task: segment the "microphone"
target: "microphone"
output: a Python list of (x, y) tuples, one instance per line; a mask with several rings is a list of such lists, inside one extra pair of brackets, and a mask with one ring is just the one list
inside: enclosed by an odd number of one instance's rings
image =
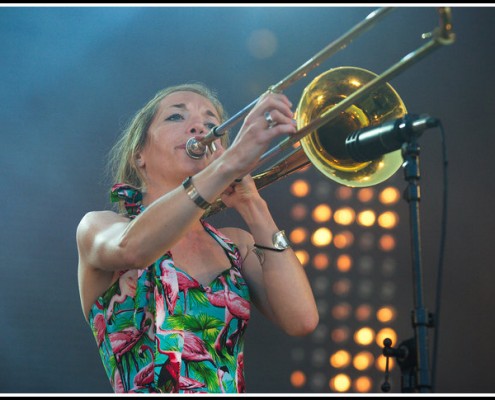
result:
[(345, 143), (346, 150), (350, 157), (355, 161), (361, 162), (373, 160), (387, 153), (400, 149), (403, 143), (407, 142), (412, 137), (419, 137), (425, 130), (439, 125), (439, 120), (428, 115), (417, 116), (408, 114), (401, 118), (376, 126), (356, 130), (347, 137)]

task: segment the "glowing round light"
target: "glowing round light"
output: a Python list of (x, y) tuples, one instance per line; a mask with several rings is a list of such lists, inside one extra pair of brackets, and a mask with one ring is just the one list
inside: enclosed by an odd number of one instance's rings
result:
[(365, 210), (358, 213), (357, 220), (358, 224), (362, 225), (363, 226), (368, 227), (372, 226), (375, 222), (376, 220), (376, 216), (374, 211), (372, 210)]
[(330, 356), (330, 365), (331, 365), (335, 368), (344, 368), (351, 364), (351, 356), (349, 352), (345, 350), (339, 350)]
[(352, 208), (348, 207), (344, 207), (335, 211), (334, 216), (334, 221), (339, 224), (342, 225), (349, 225), (353, 223), (355, 219), (355, 212)]
[(383, 323), (387, 323), (392, 321), (396, 318), (396, 313), (395, 309), (391, 306), (383, 306), (385, 307), (381, 307), (376, 313), (377, 320)]
[(355, 355), (353, 359), (353, 364), (354, 368), (360, 371), (363, 371), (373, 366), (374, 361), (374, 357), (372, 353), (368, 351), (362, 351)]
[(351, 281), (348, 279), (340, 279), (336, 281), (335, 282), (332, 287), (333, 291), (336, 295), (343, 296), (348, 294), (350, 290), (351, 286)]
[(348, 318), (351, 313), (352, 309), (351, 305), (349, 303), (343, 302), (336, 305), (332, 308), (332, 315), (335, 319), (339, 320), (343, 320)]
[(301, 179), (298, 179), (291, 184), (290, 189), (291, 194), (296, 197), (304, 197), (308, 195), (310, 191), (310, 187), (309, 183), (305, 180)]
[(295, 254), (299, 261), (303, 266), (306, 266), (310, 258), (308, 252), (304, 250), (297, 250), (296, 249)]
[(290, 232), (289, 237), (290, 241), (295, 244), (300, 244), (306, 241), (308, 233), (306, 229), (302, 227), (299, 227), (294, 229)]
[(357, 193), (357, 197), (361, 202), (365, 203), (371, 201), (373, 198), (375, 193), (373, 189), (371, 188), (361, 188)]
[(339, 374), (337, 375), (331, 379), (329, 385), (331, 389), (337, 392), (346, 392), (350, 389), (351, 385), (351, 380), (349, 376), (345, 374)]
[(376, 335), (376, 342), (379, 346), (383, 346), (384, 344), (384, 340), (387, 338), (391, 340), (392, 342), (392, 346), (396, 345), (397, 339), (397, 335), (394, 329), (388, 327), (380, 330)]
[(367, 304), (361, 304), (355, 311), (355, 316), (358, 321), (365, 321), (370, 319), (372, 313), (372, 309), (371, 305)]
[(396, 244), (395, 239), (392, 235), (387, 235), (380, 236), (379, 243), (379, 248), (383, 251), (387, 251), (385, 252), (391, 251), (394, 249)]
[(373, 386), (373, 383), (371, 378), (367, 376), (362, 376), (354, 380), (353, 387), (356, 392), (362, 393), (366, 393), (371, 391)]
[(338, 257), (336, 261), (337, 269), (341, 272), (347, 272), (351, 269), (353, 262), (351, 257), (347, 254), (343, 254)]
[(383, 204), (389, 205), (394, 204), (398, 202), (400, 198), (400, 193), (398, 189), (394, 187), (388, 187), (384, 189), (383, 189), (379, 195), (379, 201)]
[(325, 222), (330, 220), (332, 214), (332, 210), (331, 209), (328, 205), (324, 204), (320, 204), (314, 209), (312, 213), (312, 217), (314, 221), (320, 223)]
[(345, 231), (335, 235), (333, 242), (334, 246), (339, 249), (343, 249), (349, 247), (353, 244), (354, 238), (353, 234), (349, 231)]
[(378, 225), (386, 229), (391, 229), (395, 227), (398, 223), (398, 214), (392, 211), (388, 211), (379, 215), (378, 220)]
[(306, 377), (305, 373), (299, 370), (296, 370), (291, 373), (290, 377), (290, 381), (292, 386), (298, 388), (300, 388), (304, 386), (306, 382)]
[[(375, 366), (378, 370), (384, 372), (386, 368), (386, 365), (387, 359), (382, 353), (381, 356), (380, 354), (376, 360), (375, 365)], [(395, 366), (395, 361), (393, 357), (389, 357), (388, 365), (389, 373)]]
[(275, 35), (271, 30), (265, 29), (259, 29), (252, 32), (249, 37), (247, 41), (247, 47), (251, 55), (259, 59), (263, 59), (271, 57), (275, 53), (278, 46), (277, 39)]
[(331, 333), (331, 338), (333, 342), (338, 343), (342, 343), (348, 340), (349, 336), (349, 328), (348, 328), (344, 326), (343, 327), (335, 328)]
[(297, 221), (303, 220), (306, 216), (308, 211), (306, 205), (304, 204), (299, 203), (294, 205), (291, 210), (291, 218)]
[(339, 186), (336, 191), (336, 197), (341, 200), (348, 200), (352, 197), (352, 193), (353, 193), (351, 188), (346, 186)]
[(321, 247), (329, 245), (332, 240), (332, 232), (327, 228), (323, 227), (318, 229), (312, 234), (311, 241), (314, 246)]
[(316, 269), (321, 270), (327, 269), (330, 263), (330, 261), (328, 255), (324, 253), (317, 253), (313, 258), (313, 265)]
[(372, 329), (368, 327), (363, 327), (355, 332), (354, 337), (354, 341), (358, 344), (364, 346), (366, 346), (372, 343), (374, 339), (375, 335), (375, 331)]

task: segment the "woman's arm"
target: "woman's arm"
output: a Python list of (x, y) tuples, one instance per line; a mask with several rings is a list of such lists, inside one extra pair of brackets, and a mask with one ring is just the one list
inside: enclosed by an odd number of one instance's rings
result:
[[(204, 211), (189, 198), (183, 187), (181, 185), (162, 195), (146, 207), (145, 211), (131, 221), (112, 213), (101, 214), (89, 213), (82, 219), (77, 231), (77, 238), (81, 259), (84, 265), (108, 271), (123, 269), (138, 269), (147, 267), (174, 245), (198, 220)], [(267, 149), (274, 138), (295, 132), (295, 126), (292, 119), (291, 104), (283, 94), (266, 93), (247, 116), (232, 146), (220, 152), (210, 164), (193, 177), (193, 182), (199, 194), (210, 203), (216, 200), (227, 187), (237, 178), (249, 173), (257, 163), (259, 158)], [(279, 124), (269, 128), (263, 115), (268, 109)]]
[(243, 250), (243, 264), (242, 271), (248, 283), (254, 302), (264, 315), (281, 327), (288, 334), (297, 336), (308, 334), (316, 328), (319, 320), (318, 312), (312, 291), (305, 272), (294, 252), (290, 247), (280, 252), (268, 250), (261, 250), (262, 254), (254, 247), (254, 243), (273, 248), (272, 235), (280, 230), (274, 221), (265, 201), (259, 196), (251, 177), (244, 177), (241, 185), (236, 185), (229, 194), (222, 197), (226, 205), (237, 209), (248, 226), (250, 234), (244, 231), (237, 230), (235, 239), (239, 242)]

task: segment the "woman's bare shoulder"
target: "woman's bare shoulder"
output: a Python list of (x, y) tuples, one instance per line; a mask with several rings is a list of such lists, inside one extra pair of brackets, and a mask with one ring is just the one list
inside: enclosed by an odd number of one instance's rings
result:
[(247, 231), (241, 228), (235, 227), (223, 227), (218, 229), (219, 231), (234, 242), (240, 245), (247, 245), (253, 242), (252, 235)]
[(115, 224), (126, 224), (130, 222), (129, 218), (122, 214), (109, 210), (102, 210), (100, 211), (89, 211), (83, 216), (78, 224), (77, 229), (77, 233), (78, 237), (83, 236), (89, 233), (102, 230), (107, 228)]
[(100, 210), (98, 211), (90, 211), (83, 215), (82, 219), (80, 220), (79, 225), (93, 224), (116, 221), (117, 222), (129, 221), (129, 218), (124, 215), (111, 210)]

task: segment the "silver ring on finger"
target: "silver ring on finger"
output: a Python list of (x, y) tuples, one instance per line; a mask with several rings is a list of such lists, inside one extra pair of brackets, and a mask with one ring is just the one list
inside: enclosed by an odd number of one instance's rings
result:
[(273, 119), (270, 112), (268, 111), (264, 113), (264, 117), (268, 124), (268, 127), (269, 129), (276, 125), (276, 123)]

